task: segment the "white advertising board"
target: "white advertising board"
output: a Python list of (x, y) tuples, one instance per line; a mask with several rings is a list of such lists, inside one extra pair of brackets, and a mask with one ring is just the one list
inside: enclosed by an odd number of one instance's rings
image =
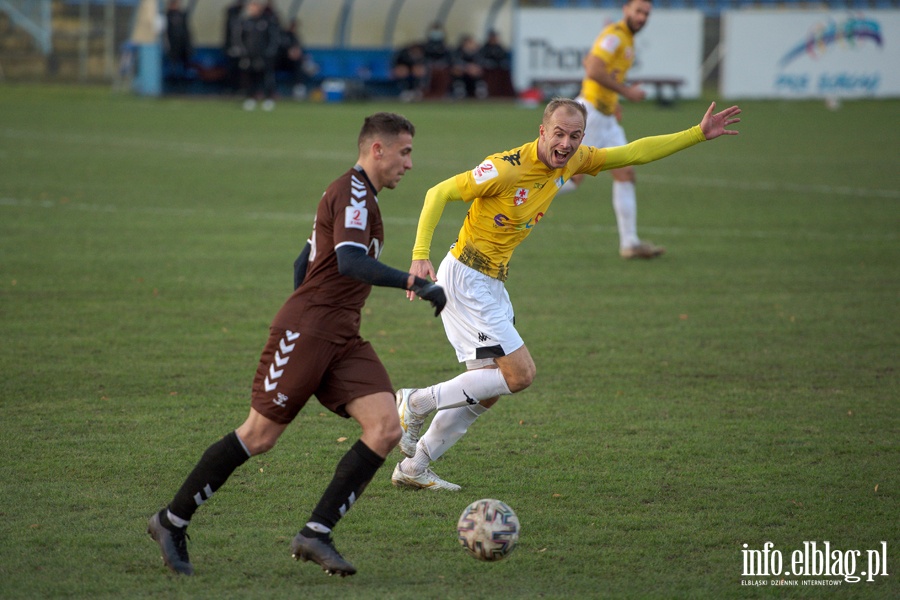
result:
[[(582, 59), (589, 51), (600, 30), (608, 24), (622, 19), (622, 11), (618, 9), (531, 9), (521, 8), (514, 14), (513, 83), (517, 90), (521, 91), (532, 86), (534, 81), (547, 80), (580, 80), (583, 75)], [(636, 60), (629, 74), (629, 78), (666, 78), (683, 80), (679, 95), (686, 98), (699, 97), (701, 90), (701, 74), (703, 34), (703, 13), (697, 10), (667, 10), (653, 9), (646, 25), (635, 37)]]
[(900, 11), (892, 10), (840, 11), (761, 11), (727, 11), (723, 14), (721, 31), (724, 56), (720, 77), (720, 93), (725, 98), (762, 98), (881, 97), (900, 96)]

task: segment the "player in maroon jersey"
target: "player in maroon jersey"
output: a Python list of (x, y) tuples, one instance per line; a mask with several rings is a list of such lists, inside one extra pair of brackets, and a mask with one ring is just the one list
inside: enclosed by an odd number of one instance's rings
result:
[(333, 477), (305, 526), (292, 541), (293, 558), (317, 562), (328, 574), (353, 575), (357, 570), (335, 550), (330, 532), (359, 496), (402, 436), (390, 378), (371, 345), (359, 336), (360, 312), (373, 285), (407, 289), (432, 303), (437, 317), (447, 300), (441, 287), (377, 261), (384, 243), (383, 223), (376, 194), (384, 188), (394, 189), (411, 165), (413, 126), (405, 117), (391, 113), (377, 113), (366, 118), (358, 138), (359, 155), (357, 164), (333, 182), (320, 200), (311, 235), (295, 265), (295, 290), (274, 318), (253, 385), (250, 414), (243, 424), (207, 449), (168, 506), (151, 517), (147, 531), (160, 546), (164, 562), (173, 572), (189, 575), (193, 573), (186, 546), (186, 528), (196, 509), (224, 484), (233, 471), (250, 457), (268, 451), (313, 394), (324, 407), (345, 418), (353, 417), (362, 427), (361, 437), (340, 460)]

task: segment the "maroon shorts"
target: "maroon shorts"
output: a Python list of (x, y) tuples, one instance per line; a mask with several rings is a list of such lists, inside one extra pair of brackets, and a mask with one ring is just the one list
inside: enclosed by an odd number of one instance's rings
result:
[(350, 401), (363, 396), (381, 392), (393, 393), (392, 384), (384, 367), (370, 344), (359, 337), (342, 344), (338, 344), (307, 335), (271, 327), (269, 340), (264, 348), (253, 384), (251, 405), (257, 412), (278, 423), (287, 424), (293, 420), (312, 395), (327, 409), (345, 418), (349, 417), (345, 408)]

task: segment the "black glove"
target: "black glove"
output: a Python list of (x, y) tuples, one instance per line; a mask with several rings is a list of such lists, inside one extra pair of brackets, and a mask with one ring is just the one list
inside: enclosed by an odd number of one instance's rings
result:
[(413, 292), (420, 298), (428, 300), (435, 309), (435, 316), (437, 317), (443, 309), (446, 303), (446, 297), (443, 288), (434, 283), (428, 282), (427, 280), (415, 277), (413, 285), (409, 289)]

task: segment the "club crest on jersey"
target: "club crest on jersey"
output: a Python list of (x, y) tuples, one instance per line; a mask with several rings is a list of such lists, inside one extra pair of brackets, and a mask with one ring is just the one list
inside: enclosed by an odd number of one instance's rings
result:
[(345, 208), (345, 229), (354, 229), (365, 230), (367, 225), (368, 210), (365, 208), (366, 200), (358, 202), (350, 198), (350, 205)]
[(600, 48), (608, 53), (614, 53), (620, 45), (621, 40), (617, 36), (613, 35), (606, 35), (600, 40), (599, 45)]
[(514, 202), (515, 206), (521, 206), (527, 201), (528, 197), (528, 190), (525, 188), (518, 188), (515, 193)]
[(478, 184), (483, 183), (498, 176), (498, 172), (495, 166), (491, 160), (486, 160), (472, 170), (473, 177)]

